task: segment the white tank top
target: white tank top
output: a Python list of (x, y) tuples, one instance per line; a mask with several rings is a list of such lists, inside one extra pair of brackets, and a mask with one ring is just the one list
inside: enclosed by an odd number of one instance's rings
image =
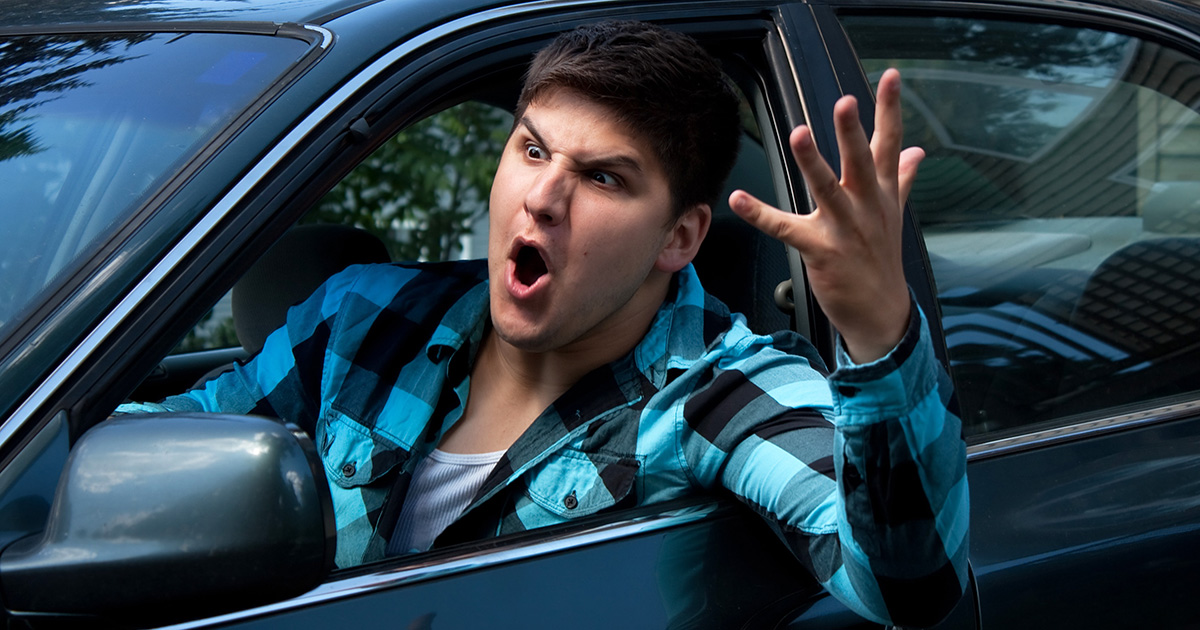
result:
[(457, 519), (473, 498), (505, 451), (475, 454), (450, 453), (435, 449), (416, 467), (392, 538), (387, 549), (389, 556), (428, 550), (438, 535)]

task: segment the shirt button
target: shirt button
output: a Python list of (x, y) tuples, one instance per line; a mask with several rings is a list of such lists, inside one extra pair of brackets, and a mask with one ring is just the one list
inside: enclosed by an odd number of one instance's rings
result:
[(573, 492), (565, 497), (563, 501), (564, 506), (568, 509), (574, 509), (577, 507), (578, 503), (577, 499), (573, 490)]
[(356, 465), (352, 462), (344, 464), (341, 470), (343, 476), (348, 478), (354, 476), (356, 472)]

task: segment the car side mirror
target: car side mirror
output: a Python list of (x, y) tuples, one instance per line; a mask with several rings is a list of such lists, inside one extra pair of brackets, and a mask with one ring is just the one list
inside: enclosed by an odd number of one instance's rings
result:
[(164, 414), (116, 417), (92, 428), (79, 439), (66, 462), (43, 533), (14, 542), (0, 554), (0, 582), (5, 606), (15, 614), (100, 616), (130, 622), (161, 622), (210, 615), (290, 597), (317, 586), (332, 569), (336, 534), (328, 486), (313, 444), (298, 428), (267, 418), (213, 414)]

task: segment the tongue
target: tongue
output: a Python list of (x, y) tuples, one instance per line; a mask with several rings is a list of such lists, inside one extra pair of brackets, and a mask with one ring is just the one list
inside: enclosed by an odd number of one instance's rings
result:
[(539, 278), (547, 272), (546, 265), (540, 254), (533, 247), (524, 247), (520, 249), (516, 258), (516, 270), (517, 280), (524, 285), (529, 286), (533, 285)]

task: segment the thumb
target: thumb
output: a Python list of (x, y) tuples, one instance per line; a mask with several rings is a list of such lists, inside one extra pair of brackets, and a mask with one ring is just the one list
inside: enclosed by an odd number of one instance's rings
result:
[(762, 201), (743, 190), (736, 190), (730, 195), (729, 204), (734, 213), (768, 236), (804, 251), (804, 232), (801, 225), (801, 217), (781, 210)]

